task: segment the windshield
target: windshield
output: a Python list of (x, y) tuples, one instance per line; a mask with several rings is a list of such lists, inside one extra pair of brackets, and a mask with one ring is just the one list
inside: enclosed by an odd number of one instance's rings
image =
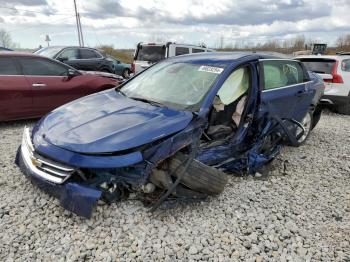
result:
[(166, 48), (163, 46), (149, 46), (143, 45), (139, 47), (137, 51), (137, 55), (135, 60), (140, 61), (146, 61), (157, 62), (165, 58), (165, 52)]
[(51, 47), (49, 48), (43, 48), (35, 52), (35, 54), (41, 55), (44, 56), (51, 58), (53, 58), (56, 54), (62, 50), (62, 47), (59, 47), (55, 48)]
[(209, 66), (197, 64), (174, 62), (176, 63), (166, 62), (162, 62), (150, 68), (130, 81), (121, 89), (122, 93), (129, 97), (147, 100), (162, 104), (168, 107), (184, 110), (198, 111), (202, 101), (219, 75), (223, 72), (223, 68)]

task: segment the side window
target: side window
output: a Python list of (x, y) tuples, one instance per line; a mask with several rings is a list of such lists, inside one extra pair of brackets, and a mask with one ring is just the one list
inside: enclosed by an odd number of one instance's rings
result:
[(246, 93), (249, 88), (251, 84), (251, 80), (252, 76), (251, 71), (249, 67), (243, 67), (234, 71), (225, 81), (218, 92), (217, 96), (218, 96), (224, 105), (228, 105), (234, 102), (244, 94)]
[(203, 52), (206, 50), (200, 49), (192, 48), (192, 53), (198, 53)]
[(89, 49), (80, 49), (80, 58), (83, 59), (89, 59), (100, 58), (100, 55), (96, 55), (98, 54), (93, 50)]
[(59, 56), (59, 58), (63, 58), (67, 60), (72, 60), (79, 59), (78, 49), (74, 48), (75, 49), (71, 48), (73, 49), (67, 49), (62, 52)]
[(342, 61), (341, 65), (342, 71), (350, 72), (350, 59), (346, 59)]
[(301, 65), (297, 61), (281, 60), (264, 60), (261, 62), (262, 66), (263, 78), (264, 79), (263, 84), (263, 90), (269, 90), (281, 87), (297, 84), (305, 82), (307, 78), (305, 73)]
[(96, 58), (102, 58), (103, 57), (99, 52), (95, 51), (94, 51)]
[(20, 75), (20, 72), (19, 72), (17, 67), (13, 59), (11, 58), (3, 57), (1, 58), (0, 59), (0, 75)]
[(50, 61), (42, 59), (26, 58), (21, 58), (19, 60), (25, 75), (42, 76), (65, 76), (67, 73), (67, 68), (60, 64)]
[(175, 56), (187, 54), (189, 54), (189, 48), (181, 47), (176, 47), (175, 50)]

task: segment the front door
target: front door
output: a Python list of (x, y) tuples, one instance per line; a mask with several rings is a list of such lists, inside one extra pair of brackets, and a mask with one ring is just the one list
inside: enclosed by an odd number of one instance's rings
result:
[(71, 78), (67, 77), (68, 71), (68, 67), (59, 63), (42, 58), (20, 58), (19, 60), (26, 78), (29, 83), (32, 90), (33, 98), (33, 110), (35, 110), (38, 115), (43, 115), (64, 104), (74, 99), (85, 95), (82, 83), (79, 79), (79, 76)]

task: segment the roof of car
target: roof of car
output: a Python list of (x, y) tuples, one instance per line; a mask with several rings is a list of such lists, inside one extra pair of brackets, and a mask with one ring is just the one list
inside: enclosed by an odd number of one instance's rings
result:
[(344, 57), (348, 58), (350, 55), (304, 55), (300, 56), (296, 56), (295, 59), (308, 59), (306, 58), (313, 59), (340, 59)]
[(97, 48), (82, 46), (77, 46), (71, 45), (73, 46), (54, 46), (44, 47), (41, 49), (53, 49), (62, 48), (60, 49), (69, 48), (85, 48), (98, 50)]
[(197, 62), (195, 61), (209, 62), (213, 63), (214, 62), (218, 64), (219, 63), (228, 64), (244, 58), (253, 60), (256, 59), (285, 59), (285, 58), (262, 53), (244, 52), (207, 52), (203, 53), (198, 53), (186, 55), (172, 57), (167, 59), (175, 61), (177, 60), (184, 61), (190, 62), (188, 61)]
[(8, 56), (14, 57), (12, 56), (20, 57), (18, 56), (23, 57), (43, 57), (32, 53), (25, 52), (11, 51), (2, 51), (1, 53), (0, 51), (0, 56)]

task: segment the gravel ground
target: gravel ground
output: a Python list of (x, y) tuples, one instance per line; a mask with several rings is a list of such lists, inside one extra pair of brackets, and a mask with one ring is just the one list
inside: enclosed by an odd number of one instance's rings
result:
[(178, 206), (155, 214), (149, 214), (139, 201), (126, 201), (108, 206), (98, 206), (91, 220), (81, 218), (61, 208), (57, 200), (40, 191), (24, 178), (14, 163), (15, 153), (20, 142), (23, 125), (34, 122), (20, 122), (0, 124), (0, 189), (0, 261), (20, 260), (25, 261), (41, 260), (48, 261), (80, 261), (84, 260), (125, 261), (175, 260), (258, 261), (350, 261), (350, 117), (329, 113), (325, 113), (306, 144), (299, 148), (285, 148), (275, 161), (267, 168), (269, 174), (258, 177), (231, 178), (229, 183), (223, 194), (206, 202)]

